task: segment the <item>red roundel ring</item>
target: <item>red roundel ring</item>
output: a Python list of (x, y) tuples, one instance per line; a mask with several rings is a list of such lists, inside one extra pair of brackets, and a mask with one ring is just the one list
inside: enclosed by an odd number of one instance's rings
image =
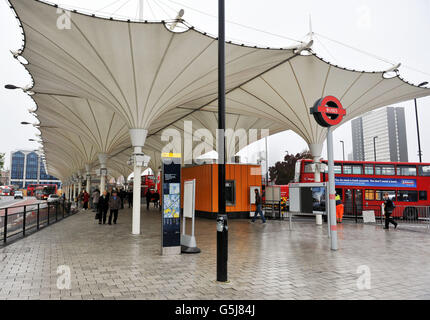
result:
[(318, 100), (311, 109), (311, 114), (313, 114), (315, 119), (317, 123), (324, 127), (328, 127), (338, 125), (342, 121), (344, 116), (346, 115), (346, 111), (343, 107), (341, 103), (336, 97), (332, 96), (328, 96)]

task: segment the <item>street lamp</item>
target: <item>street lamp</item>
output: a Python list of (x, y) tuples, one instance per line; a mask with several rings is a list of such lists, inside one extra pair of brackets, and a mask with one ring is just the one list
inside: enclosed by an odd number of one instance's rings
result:
[[(420, 139), (419, 124), (417, 106), (417, 100), (416, 98), (414, 99), (415, 107), (416, 121), (417, 129), (418, 147), (419, 162), (421, 163), (422, 161), (422, 153)], [(420, 87), (424, 86), (428, 84), (428, 82), (424, 82), (418, 85), (418, 87)]]
[(379, 136), (375, 136), (374, 138), (373, 136), (374, 148), (374, 161), (376, 162), (377, 161), (376, 158), (376, 140), (378, 137)]
[(344, 141), (341, 140), (340, 142), (342, 143), (343, 157), (343, 161), (345, 161), (345, 157), (344, 146)]
[(29, 89), (31, 89), (31, 87), (29, 86), (23, 87), (19, 87), (11, 84), (7, 84), (6, 86), (5, 84), (5, 88), (11, 90), (20, 89), (24, 91), (25, 92), (30, 95), (34, 95), (35, 93)]

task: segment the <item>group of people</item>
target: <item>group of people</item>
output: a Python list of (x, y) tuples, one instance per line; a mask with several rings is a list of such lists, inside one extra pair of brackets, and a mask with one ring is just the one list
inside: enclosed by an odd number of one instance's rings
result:
[(149, 210), (150, 203), (151, 201), (155, 204), (154, 205), (155, 208), (159, 208), (159, 204), (160, 196), (157, 190), (156, 189), (153, 193), (149, 188), (145, 194), (146, 202), (147, 206), (147, 210)]
[[(92, 207), (94, 212), (96, 212), (96, 219), (98, 219), (100, 224), (105, 224), (107, 219), (110, 226), (112, 223), (112, 217), (113, 219), (113, 223), (116, 224), (118, 217), (118, 211), (124, 208), (124, 201), (128, 200), (128, 207), (131, 208), (133, 204), (133, 191), (125, 191), (124, 189), (116, 190), (109, 192), (105, 190), (101, 193), (99, 189), (95, 189), (91, 195), (85, 190), (80, 193), (77, 198), (78, 204), (82, 203), (83, 210), (88, 210), (90, 207), (90, 202), (92, 203)], [(107, 212), (110, 211), (109, 217), (107, 217)]]

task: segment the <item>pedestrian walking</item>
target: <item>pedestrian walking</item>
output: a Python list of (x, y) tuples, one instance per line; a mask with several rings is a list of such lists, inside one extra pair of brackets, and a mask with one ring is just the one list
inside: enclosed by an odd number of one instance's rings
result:
[(98, 212), (98, 206), (100, 195), (100, 191), (97, 189), (96, 188), (92, 194), (93, 203), (94, 207), (94, 211)]
[(103, 220), (103, 225), (104, 223), (105, 225), (107, 214), (107, 212), (109, 208), (109, 195), (107, 191), (105, 189), (100, 197), (98, 203), (98, 208), (99, 224), (101, 224)]
[(83, 199), (83, 208), (84, 210), (88, 210), (88, 206), (89, 200), (90, 197), (88, 192), (85, 190), (82, 197)]
[(398, 223), (394, 221), (394, 220), (391, 216), (395, 207), (395, 206), (393, 202), (389, 197), (389, 195), (386, 191), (383, 196), (384, 200), (385, 222), (385, 225), (384, 229), (389, 229), (389, 225), (391, 222), (394, 226), (394, 228), (397, 228)]
[(133, 204), (133, 193), (130, 189), (127, 193), (127, 196), (129, 208), (132, 208)]
[(125, 189), (120, 189), (119, 194), (118, 194), (120, 198), (121, 202), (121, 209), (124, 209), (124, 200), (126, 196), (126, 194), (124, 190)]
[(149, 189), (149, 187), (145, 195), (146, 198), (147, 210), (149, 210), (149, 206), (151, 201), (152, 195), (152, 194)]
[(155, 208), (159, 208), (159, 204), (160, 196), (158, 192), (159, 191), (155, 191), (153, 195), (153, 199), (154, 205)]
[(255, 199), (256, 209), (253, 219), (252, 217), (252, 222), (255, 222), (255, 220), (258, 216), (258, 214), (260, 214), (262, 219), (262, 223), (266, 223), (266, 220), (262, 211), (261, 206), (262, 203), (260, 194), (258, 189), (255, 189)]
[(119, 196), (118, 195), (117, 191), (113, 191), (113, 193), (111, 197), (109, 199), (109, 206), (110, 212), (108, 224), (111, 225), (112, 219), (112, 215), (113, 217), (113, 223), (116, 224), (118, 216), (118, 210), (120, 209), (121, 205), (121, 200)]

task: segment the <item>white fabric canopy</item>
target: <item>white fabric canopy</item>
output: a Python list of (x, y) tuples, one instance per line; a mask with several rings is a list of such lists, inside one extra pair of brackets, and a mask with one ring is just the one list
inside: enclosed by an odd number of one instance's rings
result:
[[(106, 19), (75, 12), (71, 13), (71, 29), (57, 29), (57, 7), (35, 0), (10, 0), (25, 34), (25, 48), (22, 53), (29, 63), (26, 67), (34, 79), (34, 98), (38, 107), (37, 114), (40, 124), (49, 172), (64, 180), (88, 164), (97, 167), (97, 153), (109, 154), (108, 166), (115, 175), (128, 175), (132, 170), (127, 161), (132, 152), (128, 129), (139, 128), (148, 130), (148, 137), (143, 150), (152, 157), (150, 166), (155, 172), (160, 164), (160, 152), (165, 143), (159, 139), (164, 128), (176, 128), (183, 134), (183, 121), (193, 121), (193, 129), (207, 128), (214, 136), (217, 125), (217, 39), (191, 28), (185, 32), (171, 32), (163, 22), (149, 23)], [(430, 90), (407, 83), (398, 76), (386, 80), (384, 72), (359, 72), (332, 65), (309, 50), (310, 55), (302, 55), (300, 50), (260, 48), (226, 43), (227, 128), (236, 129), (269, 129), (271, 134), (286, 130), (293, 130), (309, 144), (320, 144), (326, 139), (325, 130), (317, 125), (308, 111), (315, 101), (325, 95), (337, 96), (347, 111), (346, 121), (373, 109), (430, 94)], [(226, 147), (231, 151), (236, 143)]]

